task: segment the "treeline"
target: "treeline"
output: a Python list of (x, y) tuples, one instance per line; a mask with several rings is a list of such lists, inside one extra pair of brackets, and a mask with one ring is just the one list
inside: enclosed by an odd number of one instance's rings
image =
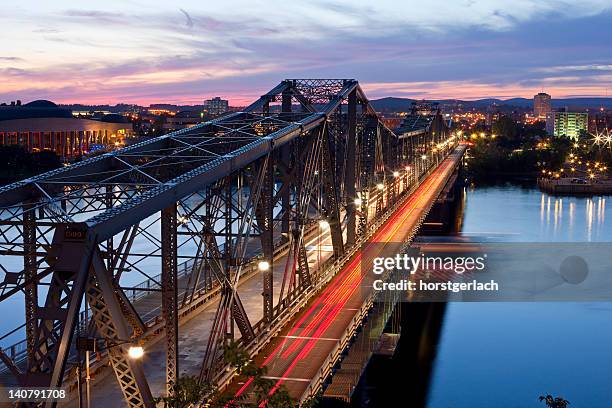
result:
[(516, 176), (525, 177), (536, 177), (540, 168), (559, 166), (564, 162), (572, 143), (570, 139), (565, 137), (548, 137), (542, 123), (531, 125), (524, 125), (518, 124), (509, 117), (501, 117), (492, 127), (489, 137), (479, 137), (471, 138), (472, 146), (470, 150), (471, 159), (468, 166), (468, 174), (475, 179), (493, 179)]
[(23, 147), (16, 145), (10, 145), (8, 146), (0, 146), (0, 184), (6, 184), (36, 175), (62, 166), (61, 160), (55, 152), (49, 151), (45, 151), (30, 153)]

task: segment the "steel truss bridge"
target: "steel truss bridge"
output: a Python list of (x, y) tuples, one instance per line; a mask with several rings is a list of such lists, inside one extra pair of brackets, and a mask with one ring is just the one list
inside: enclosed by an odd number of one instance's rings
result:
[[(433, 124), (425, 131), (396, 134), (384, 125), (355, 79), (287, 79), (240, 112), (130, 146), (0, 188), (0, 306), (23, 304), (23, 325), (3, 335), (2, 339), (24, 333), (26, 340), (0, 351), (4, 367), (3, 382), (25, 386), (65, 386), (74, 382), (74, 365), (82, 359), (75, 346), (77, 339), (96, 343), (98, 359), (111, 365), (128, 407), (151, 407), (153, 394), (141, 361), (128, 358), (128, 347), (163, 338), (166, 392), (170, 392), (179, 374), (179, 321), (197, 313), (214, 299), (216, 309), (206, 337), (192, 340), (204, 344), (204, 352), (195, 374), (202, 380), (228, 382), (232, 379), (222, 361), (222, 344), (236, 339), (255, 355), (311, 297), (327, 284), (360, 245), (455, 147), (456, 141), (447, 128)], [(259, 310), (245, 307), (241, 293), (242, 281), (248, 278), (258, 281)], [(313, 261), (312, 237), (318, 240), (319, 257)], [(134, 275), (147, 278), (147, 285), (134, 286)], [(321, 247), (328, 249), (322, 258)]]

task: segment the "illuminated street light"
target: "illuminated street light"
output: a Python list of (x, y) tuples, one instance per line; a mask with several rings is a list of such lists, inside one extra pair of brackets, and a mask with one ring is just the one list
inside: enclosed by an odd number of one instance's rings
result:
[(142, 346), (130, 346), (128, 350), (128, 356), (132, 359), (139, 359), (143, 357), (144, 355), (144, 350)]
[(423, 154), (421, 157), (421, 159), (426, 160), (427, 159), (427, 155)]
[(411, 169), (411, 167), (410, 166), (406, 166), (405, 169), (408, 173)]
[(362, 200), (359, 198), (357, 198), (354, 200), (354, 204), (359, 206), (360, 205), (362, 204)]
[(266, 271), (268, 271), (270, 268), (270, 263), (267, 261), (260, 261), (258, 264), (258, 269), (263, 272)]
[(384, 189), (384, 185), (381, 183), (380, 183), (376, 185), (377, 189), (382, 190)]
[(324, 220), (320, 220), (319, 223), (320, 228), (323, 229), (328, 229), (330, 226), (328, 221)]
[(394, 171), (393, 174), (394, 177), (399, 177), (399, 175), (400, 175), (398, 171)]

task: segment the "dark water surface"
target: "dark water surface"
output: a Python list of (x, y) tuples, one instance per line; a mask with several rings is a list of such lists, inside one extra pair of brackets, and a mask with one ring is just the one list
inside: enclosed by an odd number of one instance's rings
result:
[[(612, 303), (449, 303), (436, 305), (432, 319), (431, 305), (404, 305), (401, 311), (404, 315), (400, 345), (393, 362), (373, 359), (356, 396), (355, 406), (384, 406), (442, 408), (502, 408), (545, 407), (536, 399), (539, 395), (549, 393), (562, 396), (571, 402), (570, 408), (612, 408)], [(552, 197), (530, 188), (513, 185), (467, 188), (461, 233), (478, 237), (494, 236), (510, 242), (612, 242), (612, 218), (611, 197)], [(424, 336), (424, 325), (418, 321), (429, 315), (430, 333)]]

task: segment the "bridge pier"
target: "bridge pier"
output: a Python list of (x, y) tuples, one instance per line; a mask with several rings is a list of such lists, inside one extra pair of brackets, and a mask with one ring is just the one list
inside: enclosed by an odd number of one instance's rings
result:
[(436, 235), (454, 233), (460, 231), (463, 210), (465, 205), (465, 191), (464, 193), (465, 182), (463, 165), (457, 167), (430, 211), (427, 216), (419, 232), (424, 235)]

